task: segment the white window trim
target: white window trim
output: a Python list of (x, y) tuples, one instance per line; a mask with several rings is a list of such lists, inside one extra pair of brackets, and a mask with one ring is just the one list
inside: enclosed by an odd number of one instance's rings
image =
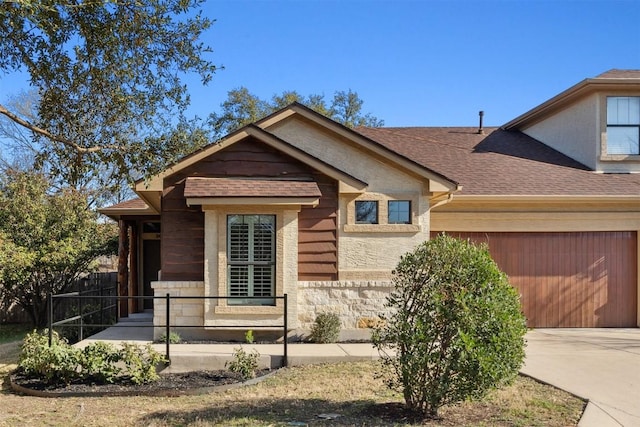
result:
[(612, 97), (640, 97), (640, 93), (633, 93), (623, 92), (621, 93), (610, 93), (602, 94), (600, 98), (600, 155), (599, 160), (606, 162), (640, 162), (640, 154), (609, 154), (607, 151), (607, 129), (608, 125), (607, 110), (607, 98)]

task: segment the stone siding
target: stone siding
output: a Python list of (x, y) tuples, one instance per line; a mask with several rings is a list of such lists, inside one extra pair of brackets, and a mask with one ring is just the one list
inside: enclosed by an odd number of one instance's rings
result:
[[(154, 291), (154, 295), (164, 297), (168, 294), (173, 297), (175, 296), (186, 297), (200, 297), (192, 299), (177, 299), (171, 300), (170, 311), (170, 325), (178, 327), (183, 326), (204, 326), (204, 304), (202, 298), (204, 295), (204, 281), (158, 281), (151, 284)], [(166, 325), (166, 299), (154, 299), (154, 316), (153, 321), (154, 325)], [(158, 339), (165, 331), (165, 327), (154, 327), (154, 339)]]
[(332, 312), (338, 314), (341, 320), (342, 328), (347, 330), (371, 328), (383, 315), (388, 314), (385, 310), (386, 299), (392, 289), (392, 283), (388, 281), (366, 281), (304, 281), (298, 282), (298, 313), (299, 329), (310, 330), (318, 313), (323, 312)]

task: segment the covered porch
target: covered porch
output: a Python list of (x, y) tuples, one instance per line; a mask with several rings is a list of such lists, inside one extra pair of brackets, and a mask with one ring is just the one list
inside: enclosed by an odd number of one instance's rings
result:
[(152, 282), (159, 280), (161, 265), (161, 226), (160, 215), (151, 207), (146, 204), (140, 199), (133, 199), (100, 210), (101, 213), (118, 222), (119, 232), (118, 264), (117, 273), (118, 295), (122, 297), (135, 297), (133, 298), (123, 298), (119, 301), (118, 314), (119, 319), (128, 318), (135, 314), (153, 311), (154, 306)]

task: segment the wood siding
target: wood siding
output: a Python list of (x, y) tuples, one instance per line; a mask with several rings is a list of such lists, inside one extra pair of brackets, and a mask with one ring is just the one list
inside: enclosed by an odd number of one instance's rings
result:
[(530, 327), (635, 327), (637, 311), (637, 236), (635, 232), (529, 233), (449, 233), (472, 241), (488, 243), (492, 256), (521, 294), (523, 309)]
[(165, 180), (162, 204), (161, 237), (161, 281), (204, 281), (204, 215), (199, 206), (188, 207), (184, 198), (184, 178), (178, 177), (174, 180)]
[[(337, 182), (321, 174), (304, 164), (280, 152), (257, 140), (250, 138), (234, 144), (165, 179), (162, 208), (162, 281), (182, 280), (199, 281), (204, 280), (204, 215), (199, 206), (187, 207), (184, 195), (184, 182), (187, 177), (238, 177), (302, 179), (308, 179), (316, 181), (322, 193), (319, 206), (315, 208), (304, 207), (299, 215), (300, 241), (299, 274), (303, 280), (334, 280), (337, 276)], [(318, 259), (308, 257), (309, 254), (319, 254)]]
[(304, 206), (299, 214), (298, 233), (298, 279), (305, 281), (330, 281), (338, 279), (337, 250), (338, 187), (337, 182), (323, 175), (315, 174), (314, 178), (322, 193), (319, 205), (314, 207)]

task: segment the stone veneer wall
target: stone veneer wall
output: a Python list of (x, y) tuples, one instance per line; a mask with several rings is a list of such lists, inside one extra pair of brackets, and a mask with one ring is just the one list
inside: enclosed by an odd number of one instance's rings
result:
[[(203, 301), (200, 297), (199, 299), (183, 299), (171, 300), (170, 313), (170, 325), (178, 327), (183, 326), (204, 326), (204, 305)], [(158, 281), (151, 284), (154, 291), (154, 295), (164, 297), (167, 293), (172, 296), (183, 296), (204, 297), (204, 281)], [(166, 299), (154, 299), (154, 316), (153, 321), (154, 325), (166, 325)], [(154, 339), (158, 339), (165, 331), (165, 327), (154, 327)]]
[(392, 281), (369, 281), (364, 280), (360, 281), (298, 281), (298, 312), (299, 328), (305, 330), (311, 329), (317, 314), (321, 312), (333, 312), (338, 314), (341, 320), (343, 329), (363, 329), (371, 327), (379, 320), (381, 315), (386, 314), (385, 307), (386, 298), (392, 290)]
[[(298, 328), (304, 330), (310, 330), (318, 312), (333, 312), (339, 314), (343, 329), (348, 330), (367, 329), (374, 325), (382, 315), (388, 314), (384, 307), (387, 297), (392, 289), (392, 281), (375, 281), (360, 280), (356, 281), (299, 281), (297, 293)], [(170, 314), (170, 324), (177, 328), (183, 326), (204, 326), (204, 305), (202, 299), (179, 299), (171, 301)], [(164, 296), (168, 293), (172, 296), (189, 296), (200, 297), (204, 296), (204, 281), (159, 281), (151, 283), (155, 296)], [(164, 299), (154, 299), (154, 325), (166, 325), (166, 303)], [(154, 339), (159, 338), (165, 331), (165, 327), (154, 327)], [(290, 306), (294, 302), (290, 300)]]

